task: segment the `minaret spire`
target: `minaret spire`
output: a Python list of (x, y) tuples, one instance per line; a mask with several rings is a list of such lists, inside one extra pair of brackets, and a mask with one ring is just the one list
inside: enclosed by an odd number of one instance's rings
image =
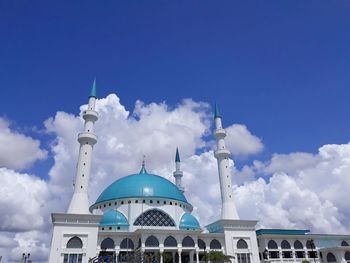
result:
[(92, 153), (93, 147), (97, 142), (97, 137), (94, 132), (94, 124), (98, 118), (98, 114), (95, 110), (96, 96), (96, 78), (93, 83), (88, 103), (88, 109), (83, 111), (83, 115), (82, 116), (85, 121), (84, 127), (84, 131), (78, 135), (78, 141), (80, 145), (78, 163), (73, 197), (72, 198), (68, 209), (68, 213), (75, 214), (90, 214), (89, 209), (88, 192), (88, 188), (91, 166)]
[(139, 174), (147, 174), (147, 172), (145, 166), (145, 161), (146, 157), (144, 154), (143, 157), (142, 166), (140, 171)]
[(175, 183), (177, 187), (178, 187), (181, 192), (184, 192), (184, 189), (181, 182), (181, 179), (183, 175), (183, 171), (182, 173), (181, 168), (180, 156), (178, 148), (176, 148), (175, 163), (175, 168), (176, 168), (173, 174), (175, 178)]
[(96, 99), (96, 78), (95, 76), (91, 90), (89, 98), (90, 97), (95, 97)]
[(235, 205), (233, 197), (232, 183), (230, 170), (229, 165), (229, 161), (230, 151), (226, 147), (224, 138), (226, 137), (226, 131), (222, 127), (221, 115), (217, 104), (215, 104), (215, 112), (214, 117), (216, 129), (214, 133), (217, 145), (217, 149), (215, 152), (215, 157), (217, 160), (220, 185), (221, 192), (222, 208), (222, 214), (221, 219), (239, 219), (239, 217)]

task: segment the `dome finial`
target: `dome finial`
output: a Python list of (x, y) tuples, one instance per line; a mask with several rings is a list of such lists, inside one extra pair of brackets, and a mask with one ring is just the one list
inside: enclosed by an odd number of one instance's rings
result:
[(147, 156), (143, 155), (142, 167), (139, 173), (140, 174), (146, 174), (147, 172), (145, 168), (145, 161), (146, 157)]

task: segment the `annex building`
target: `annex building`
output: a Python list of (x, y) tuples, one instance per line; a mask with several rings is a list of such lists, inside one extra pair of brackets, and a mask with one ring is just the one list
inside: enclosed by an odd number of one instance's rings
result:
[(96, 86), (94, 82), (88, 103), (88, 107), (82, 114), (85, 123), (83, 132), (78, 135), (80, 146), (74, 192), (67, 213), (52, 213), (53, 232), (49, 263), (144, 262), (175, 263), (202, 263), (212, 251), (218, 251), (231, 257), (231, 262), (240, 263), (276, 262), (299, 263), (307, 259), (310, 263), (331, 262), (350, 262), (350, 236), (312, 234), (307, 230), (267, 229), (256, 229), (257, 221), (240, 219), (235, 207), (229, 163), (230, 152), (225, 145), (226, 132), (222, 126), (221, 116), (216, 105), (214, 119), (216, 128), (214, 134), (217, 146), (215, 157), (217, 161), (222, 203), (221, 212), (218, 220), (206, 226), (202, 226), (192, 214), (193, 207), (185, 195), (181, 180), (183, 175), (179, 153), (176, 149), (175, 160), (174, 183), (160, 176), (147, 171), (144, 162), (137, 173), (120, 178), (107, 187), (93, 204), (89, 205), (88, 190), (93, 148), (98, 139), (94, 131), (94, 125), (98, 118), (98, 114), (95, 110), (96, 96)]

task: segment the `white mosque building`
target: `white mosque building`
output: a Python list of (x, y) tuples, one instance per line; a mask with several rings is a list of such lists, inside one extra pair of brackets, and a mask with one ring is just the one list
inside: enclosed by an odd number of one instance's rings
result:
[(96, 86), (94, 82), (88, 104), (88, 109), (84, 111), (82, 116), (85, 120), (84, 131), (77, 136), (80, 147), (74, 192), (67, 213), (52, 213), (53, 232), (49, 263), (146, 262), (173, 263), (201, 263), (211, 251), (218, 251), (231, 257), (231, 262), (240, 263), (276, 262), (300, 263), (304, 260), (315, 263), (326, 262), (350, 262), (350, 236), (310, 234), (308, 230), (256, 229), (257, 220), (241, 220), (235, 208), (229, 162), (230, 151), (225, 146), (226, 133), (222, 126), (221, 116), (216, 105), (214, 117), (216, 127), (214, 134), (217, 145), (215, 156), (217, 160), (222, 203), (220, 219), (206, 226), (202, 226), (192, 214), (193, 207), (185, 196), (181, 181), (183, 174), (178, 150), (176, 150), (175, 162), (174, 183), (160, 176), (147, 172), (144, 162), (139, 172), (116, 180), (102, 192), (94, 204), (89, 205), (88, 190), (93, 147), (97, 142), (97, 137), (94, 131), (94, 124), (98, 119), (98, 114), (95, 110), (96, 94)]

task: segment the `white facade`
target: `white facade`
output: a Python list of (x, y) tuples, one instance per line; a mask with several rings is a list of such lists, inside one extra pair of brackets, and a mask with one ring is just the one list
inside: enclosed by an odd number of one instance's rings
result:
[(262, 262), (269, 262), (273, 263), (277, 262), (300, 263), (305, 260), (309, 261), (310, 263), (333, 262), (337, 262), (341, 263), (350, 262), (350, 235), (334, 235), (312, 234), (305, 230), (262, 229), (257, 231), (257, 235), (259, 246), (259, 256)]
[[(204, 256), (213, 251), (218, 251), (231, 257), (231, 262), (238, 263), (279, 262), (299, 262), (303, 259), (310, 259), (306, 244), (308, 238), (314, 238), (316, 245), (315, 249), (317, 257), (314, 263), (325, 262), (325, 257), (321, 258), (321, 254), (326, 256), (333, 252), (336, 262), (343, 262), (350, 259), (350, 251), (347, 255), (348, 246), (326, 245), (319, 241), (321, 236), (300, 234), (299, 232), (286, 232), (275, 230), (256, 230), (257, 221), (251, 220), (240, 220), (234, 202), (229, 162), (230, 152), (226, 149), (225, 142), (226, 133), (222, 126), (221, 117), (216, 106), (215, 113), (215, 121), (216, 129), (214, 133), (217, 144), (215, 154), (218, 164), (218, 172), (221, 192), (222, 212), (219, 220), (201, 228), (200, 224), (191, 213), (193, 208), (183, 194), (184, 190), (181, 182), (183, 176), (178, 150), (175, 161), (174, 184), (161, 177), (147, 173), (144, 163), (139, 173), (127, 176), (117, 180), (103, 191), (95, 203), (89, 206), (88, 201), (88, 188), (93, 147), (97, 141), (97, 137), (94, 133), (94, 124), (99, 117), (95, 110), (96, 94), (94, 82), (93, 90), (89, 99), (88, 109), (83, 112), (83, 117), (85, 121), (84, 132), (77, 135), (80, 146), (74, 192), (67, 213), (52, 213), (53, 233), (49, 262), (53, 263), (122, 262), (142, 262), (151, 257), (156, 258), (159, 263), (190, 263), (204, 261)], [(299, 254), (294, 247), (288, 248), (289, 254), (280, 246), (285, 238), (292, 244), (297, 237), (304, 245), (305, 258), (296, 258)], [(333, 238), (350, 242), (350, 236), (333, 236)], [(268, 242), (273, 239), (278, 245), (274, 248), (269, 247)], [(322, 238), (327, 239), (323, 234)]]

